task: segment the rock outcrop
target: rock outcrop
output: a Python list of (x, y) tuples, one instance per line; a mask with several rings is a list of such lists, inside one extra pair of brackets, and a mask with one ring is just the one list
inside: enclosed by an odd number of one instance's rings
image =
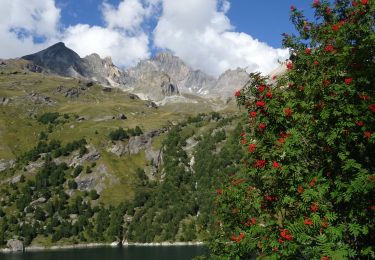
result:
[(13, 168), (15, 165), (15, 161), (13, 160), (9, 160), (9, 161), (2, 159), (0, 159), (0, 172), (1, 172), (9, 168)]
[(162, 52), (153, 58), (148, 60), (141, 60), (136, 67), (132, 68), (127, 71), (128, 75), (133, 79), (129, 85), (130, 89), (144, 100), (150, 99), (154, 101), (159, 101), (167, 96), (178, 95), (182, 93), (199, 93), (204, 88), (208, 88), (215, 83), (215, 79), (198, 70), (194, 70), (183, 62), (181, 59), (173, 55), (169, 52)]
[[(148, 132), (139, 136), (131, 136), (127, 142), (119, 141), (114, 144), (107, 149), (107, 151), (108, 151), (117, 155), (117, 156), (121, 156), (127, 154), (128, 154), (132, 155), (137, 154), (142, 150), (147, 150), (151, 149), (151, 145), (152, 139), (153, 138), (160, 135), (165, 130), (163, 129), (158, 129), (160, 130), (156, 130)], [(150, 151), (148, 158), (149, 156), (149, 160), (153, 159), (157, 155), (155, 155), (151, 152)]]
[(86, 73), (91, 79), (102, 83), (106, 85), (112, 86), (127, 85), (131, 83), (132, 79), (127, 76), (125, 72), (121, 70), (113, 64), (111, 57), (107, 57), (102, 60), (99, 55), (95, 53), (87, 56), (82, 59), (85, 65)]
[(0, 97), (0, 105), (7, 105), (9, 103), (10, 99), (6, 97)]
[(7, 241), (7, 246), (10, 250), (12, 252), (23, 252), (24, 250), (24, 245), (22, 241), (17, 239), (11, 239)]
[(65, 97), (73, 99), (79, 97), (81, 93), (81, 90), (79, 88), (75, 87), (67, 88), (63, 86), (58, 86), (56, 89), (56, 93), (58, 93), (64, 96)]
[(113, 185), (119, 182), (118, 178), (110, 173), (107, 168), (104, 164), (100, 164), (94, 169), (92, 169), (93, 172), (89, 174), (83, 173), (76, 177), (75, 180), (77, 184), (77, 188), (80, 190), (87, 190), (85, 191), (96, 190), (99, 194), (106, 188), (106, 184)]
[(221, 74), (216, 82), (216, 83), (211, 89), (207, 89), (207, 93), (221, 98), (225, 100), (229, 98), (234, 96), (235, 91), (241, 89), (247, 83), (249, 79), (249, 74), (245, 71), (247, 70), (240, 68), (238, 68), (234, 70), (228, 70)]
[(43, 105), (52, 106), (56, 104), (56, 101), (53, 100), (49, 97), (39, 93), (35, 92), (32, 92), (28, 94), (23, 98), (28, 102), (30, 102), (36, 105)]
[(80, 157), (78, 155), (72, 158), (70, 162), (68, 164), (69, 166), (73, 166), (74, 167), (78, 165), (81, 165), (85, 162), (93, 162), (97, 161), (100, 157), (100, 155), (99, 151), (94, 148), (90, 147), (89, 150), (89, 152)]

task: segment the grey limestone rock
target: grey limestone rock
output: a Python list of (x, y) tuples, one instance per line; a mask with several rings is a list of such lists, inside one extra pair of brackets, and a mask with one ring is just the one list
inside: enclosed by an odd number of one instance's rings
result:
[(7, 241), (7, 247), (13, 252), (23, 252), (24, 250), (24, 245), (22, 241), (17, 239), (11, 239)]
[(24, 99), (35, 104), (36, 105), (45, 105), (52, 106), (56, 104), (56, 102), (49, 97), (39, 93), (35, 92), (32, 92), (30, 93), (24, 97)]
[(1, 172), (9, 168), (13, 168), (15, 165), (15, 160), (8, 160), (0, 159), (0, 172)]
[(56, 92), (63, 95), (65, 97), (72, 98), (78, 98), (81, 93), (80, 89), (76, 87), (67, 88), (63, 86), (59, 86), (56, 88)]

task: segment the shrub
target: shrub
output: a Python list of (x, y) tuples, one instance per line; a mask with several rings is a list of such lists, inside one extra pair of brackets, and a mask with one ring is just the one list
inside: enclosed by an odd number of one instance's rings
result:
[(232, 181), (226, 182), (217, 190), (217, 215), (218, 227), (211, 244), (212, 254), (247, 258), (256, 253), (261, 257), (276, 259), (326, 259), (365, 258), (375, 257), (374, 242), (375, 178), (374, 174), (375, 138), (373, 134), (375, 125), (374, 82), (375, 73), (374, 66), (374, 1), (350, 1), (341, 0), (331, 7), (328, 1), (314, 1), (316, 22), (307, 21), (301, 12), (292, 7), (291, 18), (300, 36), (285, 35), (284, 46), (290, 48), (291, 56), (288, 62), (286, 75), (279, 78), (274, 88), (267, 84), (267, 79), (252, 73), (252, 83), (236, 94), (238, 102), (247, 109), (245, 126), (240, 138), (247, 154), (243, 159), (243, 168), (232, 176)]
[(122, 129), (121, 127), (116, 130), (110, 132), (109, 137), (112, 141), (114, 141), (123, 140), (128, 138), (128, 136), (126, 132), (123, 128)]
[(87, 166), (86, 169), (86, 173), (88, 174), (92, 173), (92, 170), (90, 166)]
[(50, 123), (52, 124), (56, 122), (56, 119), (61, 115), (57, 112), (48, 112), (43, 114), (38, 118), (38, 122), (42, 123), (43, 124), (50, 124)]
[(95, 200), (99, 198), (99, 195), (96, 190), (91, 190), (89, 193), (89, 197), (93, 200)]
[(83, 166), (79, 165), (75, 167), (73, 173), (73, 177), (77, 177), (82, 171), (83, 170)]

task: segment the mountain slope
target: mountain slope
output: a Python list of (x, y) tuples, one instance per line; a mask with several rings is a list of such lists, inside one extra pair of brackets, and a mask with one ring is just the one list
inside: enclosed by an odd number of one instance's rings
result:
[(217, 79), (199, 70), (195, 70), (186, 64), (183, 60), (169, 52), (161, 52), (151, 59), (141, 60), (135, 67), (125, 70), (121, 70), (113, 64), (110, 57), (102, 59), (96, 54), (92, 54), (85, 57), (81, 58), (72, 50), (68, 48), (62, 43), (58, 43), (40, 52), (22, 57), (43, 68), (47, 71), (63, 76), (78, 78), (83, 78), (97, 81), (106, 86), (117, 87), (134, 93), (145, 100), (149, 99), (163, 104), (171, 102), (190, 102), (191, 100), (185, 94), (195, 95), (201, 97), (220, 98), (225, 101), (238, 89), (242, 88), (248, 75), (244, 69), (229, 70), (224, 73)]
[(23, 59), (28, 60), (52, 73), (62, 76), (77, 78), (84, 78), (97, 81), (105, 85), (114, 86), (129, 84), (129, 79), (125, 73), (114, 65), (109, 57), (102, 60), (98, 54), (92, 54), (83, 58), (82, 58), (72, 50), (66, 47), (64, 43), (59, 42), (42, 51), (21, 57)]
[[(121, 240), (136, 241), (183, 241), (202, 240), (207, 236), (207, 232), (199, 228), (203, 225), (211, 225), (206, 218), (209, 211), (207, 202), (213, 196), (212, 189), (217, 179), (208, 176), (223, 176), (216, 173), (224, 163), (229, 165), (230, 158), (219, 164), (201, 168), (205, 161), (215, 158), (215, 164), (228, 152), (224, 149), (226, 137), (233, 131), (233, 125), (236, 120), (230, 113), (215, 113), (203, 100), (186, 106), (171, 103), (163, 107), (156, 108), (130, 94), (117, 89), (104, 89), (99, 85), (72, 78), (65, 78), (52, 75), (30, 72), (27, 60), (3, 60), (0, 69), (0, 190), (0, 248), (4, 247), (8, 240), (16, 236), (26, 245), (45, 246)], [(237, 139), (232, 139), (231, 145), (239, 146)], [(151, 230), (147, 235), (141, 227)], [(165, 92), (173, 91), (166, 86)], [(198, 145), (201, 152), (196, 156)]]
[(23, 59), (31, 61), (35, 64), (51, 71), (52, 72), (62, 76), (73, 77), (86, 77), (86, 69), (84, 64), (82, 60), (77, 53), (66, 47), (64, 43), (60, 42), (51, 46), (46, 49), (41, 51), (34, 54), (27, 55), (22, 57)]

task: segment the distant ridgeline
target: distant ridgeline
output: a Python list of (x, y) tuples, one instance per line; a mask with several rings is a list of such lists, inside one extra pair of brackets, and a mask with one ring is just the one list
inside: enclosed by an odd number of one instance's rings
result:
[[(77, 190), (77, 179), (81, 176), (90, 177), (97, 163), (89, 160), (84, 164), (79, 162), (68, 164), (65, 159), (75, 153), (79, 159), (97, 155), (90, 153), (90, 143), (96, 141), (83, 139), (67, 142), (50, 138), (59, 126), (73, 117), (56, 113), (47, 113), (37, 118), (40, 124), (45, 125), (46, 130), (41, 132), (36, 146), (18, 157), (14, 168), (8, 169), (0, 174), (10, 176), (10, 180), (0, 179), (0, 247), (4, 247), (9, 239), (17, 238), (23, 241), (25, 245), (39, 245), (46, 246), (58, 244), (68, 244), (92, 242), (132, 241), (139, 242), (182, 241), (202, 241), (209, 237), (211, 228), (217, 225), (212, 219), (214, 200), (217, 185), (230, 177), (231, 173), (236, 171), (236, 163), (241, 159), (240, 146), (237, 138), (241, 130), (237, 125), (239, 119), (227, 117), (223, 118), (219, 113), (203, 114), (188, 119), (170, 128), (162, 143), (163, 163), (152, 177), (146, 174), (143, 168), (136, 168), (133, 181), (134, 199), (116, 203), (104, 204), (99, 193), (95, 190)], [(107, 136), (108, 142), (120, 142), (143, 134), (141, 128), (137, 126), (133, 129), (125, 130), (121, 128), (113, 131)], [(34, 173), (30, 173), (30, 165), (40, 165)]]

